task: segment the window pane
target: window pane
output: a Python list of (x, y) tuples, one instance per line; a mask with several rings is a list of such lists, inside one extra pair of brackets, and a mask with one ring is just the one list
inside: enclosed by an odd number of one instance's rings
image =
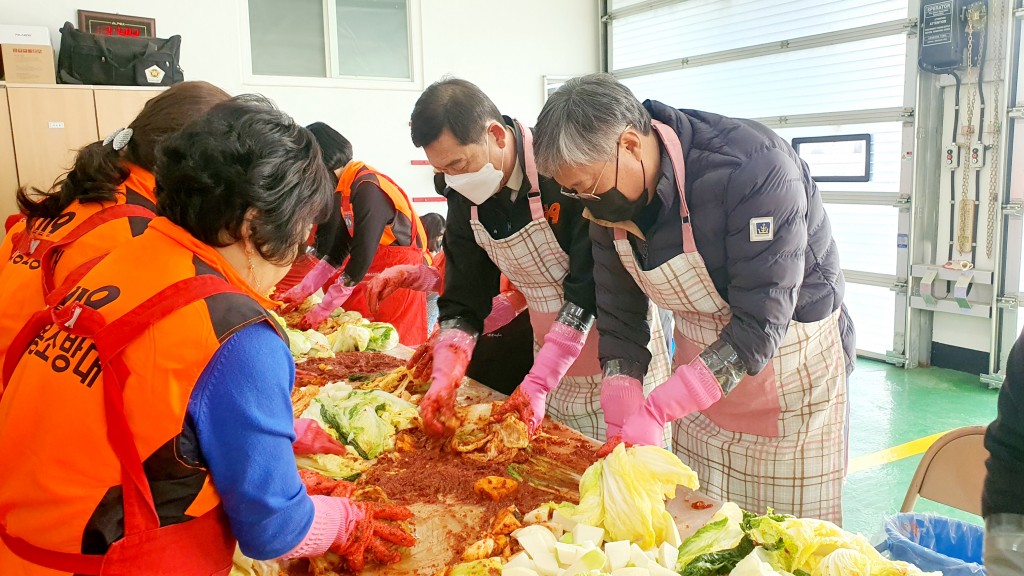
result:
[(853, 321), (856, 333), (856, 349), (879, 354), (884, 354), (893, 348), (895, 317), (895, 293), (886, 288), (846, 282), (844, 301)]
[(839, 251), (840, 262), (843, 269), (884, 274), (896, 274), (897, 259), (898, 209), (890, 206), (855, 205), (843, 204), (826, 204), (825, 207)]
[[(689, 0), (613, 21), (612, 36), (612, 70), (772, 42), (831, 32), (906, 18), (908, 14), (908, 0), (735, 0), (728, 2), (717, 0)], [(625, 2), (616, 2), (612, 7), (619, 8)]]
[(339, 71), (341, 76), (411, 79), (407, 7), (407, 0), (336, 0), (337, 20)]
[(631, 6), (646, 1), (644, 0), (610, 0), (610, 10), (616, 10)]
[(817, 185), (822, 191), (835, 192), (857, 192), (900, 193), (900, 173), (902, 166), (902, 123), (898, 122), (783, 128), (775, 129), (776, 133), (791, 143), (794, 138), (803, 137), (871, 133), (871, 165), (870, 180), (866, 182), (821, 182)]
[(259, 75), (320, 77), (326, 77), (326, 65), (323, 4), (320, 0), (249, 0), (249, 21), (252, 67), (252, 74)]
[(895, 107), (903, 106), (906, 35), (891, 36), (678, 70), (622, 80), (640, 100), (655, 99), (675, 107), (697, 109), (732, 116), (749, 118)]

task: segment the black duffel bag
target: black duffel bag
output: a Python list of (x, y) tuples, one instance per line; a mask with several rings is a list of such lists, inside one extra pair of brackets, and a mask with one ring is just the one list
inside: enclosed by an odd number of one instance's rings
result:
[(179, 65), (181, 38), (178, 34), (167, 39), (97, 35), (77, 30), (67, 21), (61, 30), (62, 39), (58, 59), (58, 79), (60, 83), (71, 84), (139, 86), (168, 86), (184, 81), (184, 75)]

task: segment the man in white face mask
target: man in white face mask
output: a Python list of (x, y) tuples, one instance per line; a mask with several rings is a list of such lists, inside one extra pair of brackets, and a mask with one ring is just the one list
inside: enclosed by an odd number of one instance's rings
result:
[[(537, 351), (532, 369), (503, 408), (519, 415), (533, 434), (546, 414), (596, 439), (605, 438), (605, 420), (616, 426), (644, 399), (642, 386), (608, 389), (602, 397), (596, 333), (590, 333), (595, 307), (592, 248), (581, 202), (563, 195), (555, 181), (538, 176), (533, 158), (531, 130), (509, 117), (501, 115), (494, 103), (476, 86), (460, 79), (445, 79), (428, 87), (413, 109), (411, 125), (412, 139), (447, 183), (448, 220), (443, 245), (447, 263), (444, 292), (439, 301), (440, 331), (413, 356), (412, 365), (423, 376), (431, 376), (434, 382), (420, 405), (427, 433), (441, 435), (453, 419), (455, 393), (498, 290), (502, 273), (526, 296)], [(427, 268), (404, 267), (387, 272), (406, 287), (426, 283)], [(667, 375), (668, 361), (660, 329), (652, 341)]]

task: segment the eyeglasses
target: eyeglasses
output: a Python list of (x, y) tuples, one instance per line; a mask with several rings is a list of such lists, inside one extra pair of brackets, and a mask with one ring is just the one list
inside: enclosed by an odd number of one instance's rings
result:
[(592, 189), (589, 193), (580, 194), (571, 189), (568, 190), (562, 187), (560, 189), (561, 194), (574, 199), (579, 200), (600, 201), (601, 197), (595, 194), (597, 188), (610, 161), (606, 161), (599, 174)]

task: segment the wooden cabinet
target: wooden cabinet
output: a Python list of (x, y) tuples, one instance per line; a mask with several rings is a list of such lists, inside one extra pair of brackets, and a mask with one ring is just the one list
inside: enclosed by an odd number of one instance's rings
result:
[(78, 149), (99, 139), (96, 123), (95, 107), (92, 89), (25, 87), (7, 86), (17, 166), (20, 184), (47, 190), (61, 174), (72, 166)]
[(132, 122), (148, 101), (161, 92), (157, 90), (149, 89), (106, 89), (97, 88), (93, 91), (95, 104), (96, 120), (99, 137), (104, 138), (115, 130), (126, 127)]
[(7, 93), (5, 89), (0, 88), (0, 223), (8, 216), (17, 212), (15, 196), (19, 183), (15, 157), (14, 144), (8, 102)]
[(52, 85), (21, 85), (0, 83), (0, 219), (16, 212), (15, 193), (19, 186), (30, 186), (49, 191), (55, 181), (73, 165), (78, 149), (103, 138), (118, 128), (127, 127), (142, 109), (147, 101), (160, 93), (161, 89), (126, 87), (105, 87)]

